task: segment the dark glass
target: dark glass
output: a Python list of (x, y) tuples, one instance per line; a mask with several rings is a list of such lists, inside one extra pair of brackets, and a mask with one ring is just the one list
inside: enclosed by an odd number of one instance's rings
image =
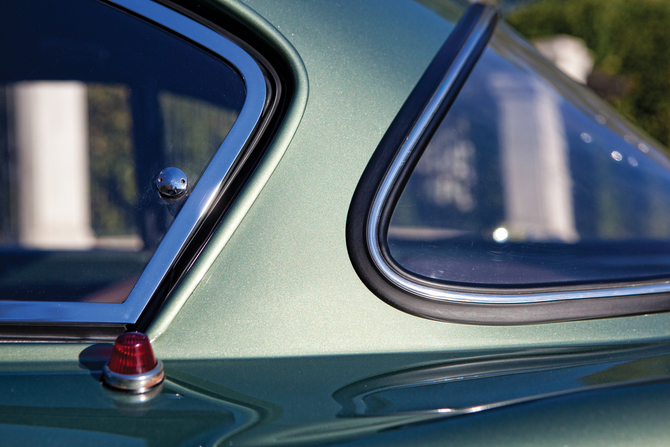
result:
[(504, 26), (498, 29), (416, 166), (395, 207), (388, 229), (388, 251), (398, 266), (413, 275), (456, 285), (509, 288), (646, 280), (670, 276), (670, 165), (661, 146), (633, 127), (587, 89), (570, 80)]
[(164, 201), (154, 188), (154, 177), (165, 167), (178, 167), (186, 173), (191, 191), (227, 134), (243, 106), (246, 94), (243, 80), (228, 64), (189, 42), (121, 10), (94, 0), (49, 1), (45, 0), (0, 3), (0, 189), (0, 300), (37, 301), (77, 301), (121, 303), (125, 300), (180, 209), (180, 203)]

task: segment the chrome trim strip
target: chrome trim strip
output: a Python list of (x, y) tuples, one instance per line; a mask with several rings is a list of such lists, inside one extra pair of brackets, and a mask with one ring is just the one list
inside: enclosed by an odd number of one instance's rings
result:
[(433, 300), (449, 302), (477, 304), (515, 304), (604, 297), (616, 297), (657, 293), (670, 291), (670, 281), (648, 285), (634, 285), (588, 290), (519, 293), (515, 294), (485, 293), (473, 293), (436, 288), (414, 282), (400, 275), (389, 266), (381, 252), (378, 234), (382, 210), (393, 185), (398, 179), (399, 174), (424, 131), (430, 122), (468, 60), (472, 57), (477, 46), (485, 36), (485, 31), (496, 15), (495, 9), (490, 7), (482, 10), (481, 14), (462, 48), (417, 122), (398, 152), (375, 197), (370, 213), (366, 231), (368, 250), (375, 266), (386, 279), (399, 288), (414, 295)]
[(0, 322), (71, 323), (95, 323), (130, 324), (135, 323), (180, 253), (184, 249), (195, 230), (200, 226), (217, 195), (230, 168), (247, 142), (261, 115), (265, 104), (267, 93), (264, 75), (255, 60), (241, 48), (223, 36), (199, 23), (166, 7), (148, 0), (107, 0), (163, 26), (180, 35), (207, 48), (227, 61), (240, 72), (244, 80), (247, 93), (244, 104), (236, 121), (161, 242), (126, 301), (120, 304), (101, 303), (0, 301)]

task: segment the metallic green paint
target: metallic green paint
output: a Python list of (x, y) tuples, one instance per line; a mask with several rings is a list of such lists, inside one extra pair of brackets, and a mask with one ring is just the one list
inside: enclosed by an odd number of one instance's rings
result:
[(469, 326), (424, 320), (387, 306), (367, 289), (352, 269), (344, 241), (346, 216), (352, 193), (368, 160), (404, 100), (453, 26), (417, 3), (372, 1), (364, 2), (315, 2), (250, 0), (245, 3), (272, 23), (299, 53), (309, 77), (309, 98), (301, 121), (283, 157), (239, 225), (224, 223), (218, 231), (216, 249), (208, 250), (208, 260), (217, 256), (205, 274), (196, 262), (199, 283), (192, 293), (185, 286), (176, 300), (183, 304), (168, 327), (150, 331), (158, 353), (165, 358), (236, 358), (386, 352), (410, 352), (547, 346), (662, 339), (670, 334), (670, 318), (668, 314), (518, 327)]
[[(259, 2), (246, 3), (276, 26), (299, 52), (307, 70), (310, 94), (301, 123), (281, 161), (246, 216), (165, 333), (155, 340), (155, 350), (170, 358), (214, 358), (356, 352), (375, 352), (391, 334), (384, 326), (406, 326), (405, 321), (413, 323), (411, 330), (435, 325), (390, 308), (367, 290), (351, 267), (344, 240), (346, 214), (355, 186), (370, 156), (403, 102), (454, 26), (422, 6), (412, 2), (397, 2), (391, 9), (388, 2)], [(362, 328), (373, 329), (378, 340), (366, 348), (359, 333)], [(407, 337), (399, 334), (394, 350), (400, 349)]]
[[(667, 444), (667, 420), (670, 415), (670, 344), (640, 342), (669, 339), (670, 314), (553, 324), (509, 327), (466, 326), (420, 319), (388, 306), (366, 289), (350, 265), (344, 239), (346, 214), (356, 184), (380, 138), (454, 25), (419, 4), (403, 1), (330, 2), (251, 0), (244, 3), (227, 0), (221, 3), (242, 18), (292, 62), (298, 85), (289, 114), (265, 159), (204, 252), (148, 330), (157, 356), (165, 361), (167, 380), (162, 394), (142, 411), (120, 410), (98, 382), (105, 351), (77, 343), (6, 343), (0, 345), (0, 439), (42, 439), (54, 444), (171, 445), (206, 443), (213, 445), (302, 445), (338, 443), (393, 445), (407, 444), (594, 445)], [(422, 408), (409, 408), (400, 394), (389, 394), (389, 386), (429, 393), (434, 403)], [(469, 408), (478, 413), (455, 417), (444, 409)], [(506, 390), (499, 401), (483, 390)]]
[(95, 345), (82, 353), (78, 371), (71, 364), (38, 364), (31, 373), (1, 369), (0, 374), (0, 436), (11, 435), (20, 441), (46, 435), (49, 441), (67, 440), (81, 446), (93, 439), (106, 445), (230, 445), (285, 446), (337, 444), (352, 442), (377, 445), (430, 445), (487, 443), (557, 445), (623, 445), (632, 441), (653, 444), (669, 433), (666, 421), (670, 410), (670, 344), (666, 342), (589, 347), (476, 351), (457, 353), (380, 354), (257, 359), (166, 361), (166, 382), (160, 395), (145, 405), (125, 405), (100, 385), (100, 368), (108, 345)]
[(161, 309), (146, 332), (153, 340), (166, 330), (181, 308), (203, 278), (252, 205), (279, 163), (292, 139), (301, 121), (308, 98), (309, 83), (305, 67), (295, 48), (267, 21), (248, 7), (238, 2), (222, 0), (219, 3), (243, 21), (255, 27), (256, 33), (260, 35), (289, 60), (293, 71), (291, 74), (296, 82), (290, 107), (274, 140), (271, 148), (266, 154), (242, 193), (224, 218), (216, 234), (212, 237), (194, 265), (182, 280)]

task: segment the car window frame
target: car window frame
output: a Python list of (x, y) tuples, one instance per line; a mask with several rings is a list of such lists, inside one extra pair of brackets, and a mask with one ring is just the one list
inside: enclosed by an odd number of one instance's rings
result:
[(245, 101), (235, 122), (180, 211), (126, 300), (122, 303), (103, 303), (24, 301), (0, 301), (0, 325), (8, 324), (15, 327), (22, 324), (73, 325), (82, 324), (105, 325), (132, 325), (137, 323), (183, 253), (189, 248), (189, 244), (209, 215), (224, 189), (238, 169), (237, 164), (244, 155), (244, 151), (253, 141), (255, 132), (268, 105), (269, 89), (263, 69), (252, 55), (231, 39), (193, 19), (165, 6), (149, 0), (107, 0), (108, 6), (119, 8), (150, 24), (157, 25), (180, 38), (205, 49), (215, 57), (221, 58), (240, 74), (246, 89)]
[(375, 151), (354, 193), (347, 220), (347, 247), (354, 268), (363, 282), (383, 301), (410, 314), (434, 320), (473, 324), (504, 325), (529, 324), (599, 318), (667, 311), (670, 307), (670, 299), (666, 293), (670, 288), (670, 282), (657, 280), (619, 284), (597, 284), (556, 286), (540, 289), (488, 289), (439, 283), (417, 277), (404, 270), (393, 261), (385, 244), (388, 225), (396, 202), (423, 151), (450, 107), (497, 27), (498, 15), (494, 7), (476, 3), (470, 5), (410, 96)]

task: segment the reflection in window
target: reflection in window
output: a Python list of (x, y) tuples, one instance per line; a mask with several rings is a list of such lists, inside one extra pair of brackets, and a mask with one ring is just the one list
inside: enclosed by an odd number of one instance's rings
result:
[(130, 105), (130, 91), (127, 86), (119, 85), (91, 84), (88, 88), (88, 117), (91, 182), (90, 181), (91, 197), (92, 225), (98, 241), (98, 245), (141, 249), (143, 244), (133, 217), (133, 210), (138, 200), (138, 191), (135, 185), (135, 166), (133, 162), (132, 119)]
[[(219, 146), (234, 123), (237, 117), (237, 113), (213, 105), (207, 102), (186, 96), (182, 96), (166, 91), (159, 93), (159, 101), (163, 123), (164, 141), (170, 141), (170, 145), (165, 147), (166, 155), (174, 166), (206, 166), (213, 155), (211, 148)], [(199, 178), (200, 172), (193, 168), (188, 182), (195, 183)]]
[(37, 301), (79, 301), (123, 303), (180, 209), (179, 204), (162, 200), (153, 186), (155, 175), (162, 169), (173, 165), (185, 171), (192, 189), (233, 125), (245, 100), (244, 81), (225, 63), (158, 28), (96, 1), (74, 0), (63, 6), (40, 0), (33, 0), (2, 6), (3, 35), (0, 46), (5, 64), (0, 72), (0, 185), (4, 193), (0, 199), (0, 300)]
[(403, 270), (427, 278), (455, 284), (502, 287), (523, 287), (651, 279), (670, 275), (670, 163), (659, 151), (664, 150), (620, 118), (595, 96), (565, 78), (546, 62), (538, 60), (533, 50), (507, 32), (498, 30), (424, 152), (397, 203), (388, 230), (388, 252)]

